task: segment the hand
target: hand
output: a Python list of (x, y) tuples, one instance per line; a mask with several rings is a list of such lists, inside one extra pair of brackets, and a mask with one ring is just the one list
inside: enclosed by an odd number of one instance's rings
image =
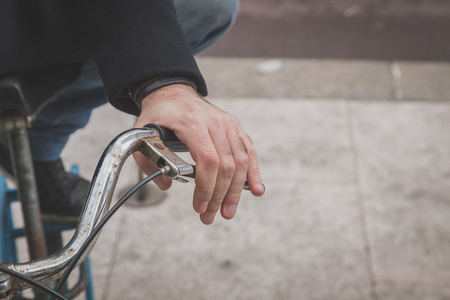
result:
[[(182, 84), (175, 84), (157, 90), (146, 97), (142, 102), (142, 110), (134, 127), (140, 128), (149, 123), (154, 123), (173, 130), (179, 139), (186, 144), (196, 164), (196, 173), (193, 203), (194, 210), (200, 214), (201, 221), (205, 224), (212, 224), (216, 214), (220, 208), (223, 218), (230, 219), (235, 216), (244, 184), (247, 179), (251, 192), (257, 197), (265, 193), (261, 180), (256, 152), (249, 138), (244, 132), (236, 119), (205, 100), (190, 86)], [(149, 174), (155, 171), (156, 167), (140, 153), (136, 153), (134, 156), (139, 166), (144, 173)], [(171, 179), (166, 176), (160, 176), (155, 181), (161, 190), (165, 190), (171, 187)]]

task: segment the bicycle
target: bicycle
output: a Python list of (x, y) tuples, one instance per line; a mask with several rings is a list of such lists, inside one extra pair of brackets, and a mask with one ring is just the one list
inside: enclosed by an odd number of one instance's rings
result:
[[(67, 299), (59, 293), (71, 271), (85, 259), (94, 246), (101, 229), (112, 216), (126, 201), (130, 196), (146, 183), (163, 174), (175, 180), (182, 182), (188, 182), (184, 177), (195, 177), (195, 167), (182, 159), (172, 151), (187, 151), (187, 147), (178, 140), (173, 132), (154, 124), (150, 124), (141, 129), (130, 129), (120, 134), (108, 145), (100, 159), (92, 180), (91, 187), (85, 205), (76, 230), (72, 239), (64, 248), (55, 254), (45, 258), (17, 264), (9, 263), (0, 263), (0, 299), (11, 299), (20, 292), (33, 286), (44, 291), (56, 299)], [(120, 171), (127, 157), (135, 151), (140, 151), (159, 167), (158, 171), (147, 177), (136, 185), (117, 202), (110, 211), (109, 208)], [(42, 284), (60, 279), (54, 291)]]

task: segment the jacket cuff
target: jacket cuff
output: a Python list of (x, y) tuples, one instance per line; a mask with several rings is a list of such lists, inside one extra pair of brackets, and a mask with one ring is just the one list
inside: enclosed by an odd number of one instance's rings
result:
[(161, 88), (174, 84), (185, 84), (190, 86), (197, 90), (197, 87), (192, 79), (182, 76), (170, 76), (168, 77), (160, 77), (129, 87), (128, 90), (130, 96), (138, 107), (141, 109), (142, 107), (142, 102), (145, 97), (155, 91)]

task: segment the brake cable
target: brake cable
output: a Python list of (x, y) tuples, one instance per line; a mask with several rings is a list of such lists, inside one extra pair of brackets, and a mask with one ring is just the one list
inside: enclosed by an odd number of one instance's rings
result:
[(62, 300), (69, 300), (57, 292), (42, 284), (36, 280), (30, 278), (22, 274), (0, 265), (0, 272), (4, 273), (12, 277), (13, 277), (17, 278), (26, 283), (50, 295), (55, 299)]
[[(166, 172), (166, 168), (162, 168), (145, 178), (133, 187), (112, 207), (104, 217), (93, 230), (92, 232), (80, 248), (77, 254), (72, 258), (65, 271), (63, 275), (60, 279), (55, 289), (56, 292), (60, 292), (68, 278), (70, 274), (75, 267), (77, 263), (89, 246), (96, 236), (101, 230), (103, 227), (109, 220), (126, 201), (138, 190), (147, 183)], [(48, 299), (53, 300), (53, 298)]]

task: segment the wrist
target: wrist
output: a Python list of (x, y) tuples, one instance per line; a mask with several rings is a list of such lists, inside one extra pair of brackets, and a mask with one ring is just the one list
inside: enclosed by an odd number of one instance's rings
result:
[[(129, 88), (129, 92), (133, 100), (140, 109), (142, 109), (142, 103), (144, 99), (148, 96), (162, 89), (166, 90), (172, 86), (180, 86), (189, 87), (196, 92), (196, 86), (193, 80), (187, 77), (181, 76), (170, 76), (168, 77), (161, 77), (147, 81)], [(173, 87), (169, 90), (175, 89)]]
[(196, 90), (191, 86), (186, 84), (180, 83), (175, 83), (177, 84), (172, 84), (158, 89), (144, 97), (141, 102), (141, 108), (143, 112), (147, 106), (151, 106), (151, 105), (161, 101), (168, 101), (172, 99), (179, 101), (180, 98), (177, 96), (183, 96), (183, 99), (186, 99), (186, 95), (192, 95), (198, 98), (199, 96)]

